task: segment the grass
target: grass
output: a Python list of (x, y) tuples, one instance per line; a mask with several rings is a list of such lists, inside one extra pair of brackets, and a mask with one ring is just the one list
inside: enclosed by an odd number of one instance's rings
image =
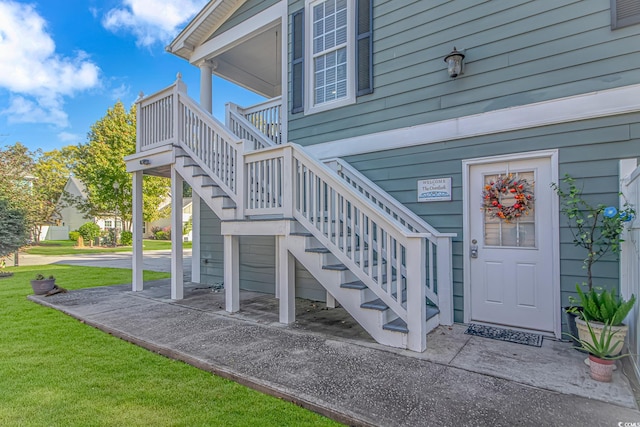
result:
[[(294, 405), (215, 376), (186, 364), (163, 357), (90, 327), (58, 311), (41, 306), (25, 298), (32, 293), (29, 281), (37, 273), (55, 276), (59, 285), (70, 290), (85, 287), (129, 283), (131, 270), (57, 265), (7, 268), (15, 273), (12, 277), (0, 279), (0, 425), (25, 426), (292, 426), (313, 426), (336, 425), (333, 421)], [(144, 280), (151, 280), (168, 277), (168, 273), (144, 272)]]
[[(117, 247), (95, 247), (91, 248), (87, 246), (83, 248), (75, 248), (76, 242), (69, 240), (63, 240), (59, 241), (43, 241), (39, 244), (28, 248), (23, 251), (29, 254), (40, 255), (66, 255), (81, 254), (100, 253), (123, 252), (131, 252), (133, 248), (129, 246)], [(143, 240), (143, 246), (144, 250), (171, 250), (171, 241), (159, 240)], [(192, 246), (192, 242), (184, 242), (183, 247), (189, 250)]]

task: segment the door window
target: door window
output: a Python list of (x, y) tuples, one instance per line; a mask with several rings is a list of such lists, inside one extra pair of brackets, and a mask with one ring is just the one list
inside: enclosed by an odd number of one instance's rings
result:
[[(495, 215), (495, 211), (484, 210), (484, 240), (485, 246), (534, 248), (536, 244), (535, 212), (534, 211), (535, 206), (532, 202), (529, 208), (519, 216), (508, 220), (503, 219)], [(512, 172), (512, 176), (517, 180), (526, 180), (533, 195), (532, 200), (535, 200), (534, 171), (522, 171), (520, 172)], [(511, 207), (518, 203), (514, 194), (508, 191), (498, 196), (498, 201), (502, 206)], [(484, 188), (491, 186), (506, 174), (489, 174), (483, 175), (484, 183)]]

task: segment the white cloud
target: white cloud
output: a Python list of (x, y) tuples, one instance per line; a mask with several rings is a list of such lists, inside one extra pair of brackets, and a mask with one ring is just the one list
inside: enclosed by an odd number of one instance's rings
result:
[(32, 5), (17, 3), (13, 1), (0, 0), (0, 87), (9, 91), (11, 95), (8, 108), (4, 109), (0, 113), (8, 116), (9, 122), (40, 123), (48, 123), (63, 127), (68, 126), (68, 117), (64, 109), (64, 97), (71, 96), (76, 93), (99, 85), (99, 67), (90, 61), (84, 52), (77, 53), (75, 57), (66, 57), (56, 53), (54, 41), (47, 31), (45, 22)]
[(131, 91), (130, 86), (126, 85), (123, 83), (118, 87), (111, 89), (111, 93), (110, 95), (111, 99), (116, 100), (122, 100), (128, 97), (128, 96)]
[(105, 28), (113, 32), (121, 30), (131, 32), (136, 38), (136, 42), (138, 46), (148, 47), (157, 42), (167, 44), (178, 32), (180, 28), (206, 4), (207, 0), (123, 0), (120, 7), (108, 11), (104, 17), (102, 23)]
[(75, 144), (83, 142), (83, 141), (85, 137), (80, 135), (68, 132), (60, 132), (57, 136), (60, 141), (67, 143), (71, 143)]

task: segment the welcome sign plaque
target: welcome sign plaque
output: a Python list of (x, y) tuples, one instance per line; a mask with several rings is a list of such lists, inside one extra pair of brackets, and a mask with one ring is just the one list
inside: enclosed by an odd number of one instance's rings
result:
[(451, 177), (445, 177), (441, 178), (436, 178), (417, 181), (417, 201), (420, 202), (445, 201), (451, 201), (452, 198), (451, 193)]

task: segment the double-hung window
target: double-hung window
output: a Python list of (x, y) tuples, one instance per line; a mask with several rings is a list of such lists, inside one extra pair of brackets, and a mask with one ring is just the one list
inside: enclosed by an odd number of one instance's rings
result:
[(324, 0), (310, 3), (310, 21), (308, 36), (310, 51), (308, 68), (310, 77), (307, 81), (307, 90), (309, 103), (307, 110), (319, 109), (324, 106), (333, 107), (338, 103), (342, 105), (354, 102), (353, 87), (350, 83), (353, 79), (353, 49), (352, 24), (351, 11), (353, 7), (350, 0)]
[(364, 95), (372, 92), (371, 54), (372, 38), (371, 26), (372, 0), (306, 0), (304, 9), (295, 12), (292, 17), (292, 112), (314, 113), (354, 103), (357, 96)]

